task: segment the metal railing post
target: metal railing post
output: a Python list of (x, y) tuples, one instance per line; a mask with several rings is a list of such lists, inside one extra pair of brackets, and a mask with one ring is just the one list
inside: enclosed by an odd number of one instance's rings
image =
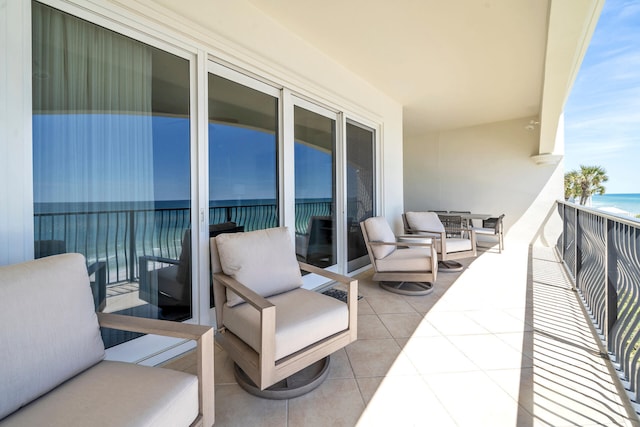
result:
[(579, 212), (576, 208), (574, 217), (575, 223), (574, 225), (575, 229), (575, 236), (574, 240), (575, 248), (574, 271), (574, 277), (576, 288), (580, 289), (580, 280), (579, 275), (582, 269), (582, 235), (583, 235)]
[(135, 259), (136, 248), (135, 239), (135, 213), (132, 209), (129, 212), (129, 264), (128, 273), (128, 278), (129, 282), (135, 282), (135, 268), (136, 264)]
[(606, 280), (605, 307), (606, 312), (605, 319), (605, 325), (603, 325), (603, 332), (608, 351), (612, 352), (613, 348), (610, 339), (610, 334), (618, 318), (618, 297), (617, 293), (618, 271), (617, 267), (618, 257), (616, 245), (613, 243), (615, 240), (615, 222), (606, 218), (605, 252), (605, 282)]

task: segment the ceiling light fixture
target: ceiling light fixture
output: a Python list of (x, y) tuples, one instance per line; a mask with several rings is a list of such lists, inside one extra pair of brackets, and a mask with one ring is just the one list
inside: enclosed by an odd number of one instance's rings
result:
[(540, 124), (540, 122), (532, 119), (524, 128), (527, 130), (531, 131), (535, 129), (535, 126)]

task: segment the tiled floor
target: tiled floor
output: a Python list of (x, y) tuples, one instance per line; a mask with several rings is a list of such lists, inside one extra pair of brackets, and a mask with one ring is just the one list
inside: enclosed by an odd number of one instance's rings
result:
[[(495, 251), (483, 252), (477, 259), (464, 262), (466, 269), (460, 274), (440, 273), (433, 294), (418, 297), (400, 296), (383, 290), (365, 274), (359, 277), (359, 293), (365, 297), (359, 302), (358, 340), (332, 356), (329, 378), (319, 388), (304, 396), (286, 401), (269, 401), (249, 395), (236, 384), (232, 372), (232, 363), (222, 349), (216, 347), (216, 426), (511, 426), (630, 426), (639, 424), (628, 418), (578, 302), (550, 248), (514, 246), (499, 254)], [(174, 367), (189, 370), (194, 367), (188, 357), (173, 363)]]

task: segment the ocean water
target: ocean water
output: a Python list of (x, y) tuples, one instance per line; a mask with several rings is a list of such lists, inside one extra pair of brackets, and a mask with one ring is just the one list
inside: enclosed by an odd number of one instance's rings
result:
[(640, 194), (636, 193), (632, 193), (630, 194), (616, 194), (594, 195), (592, 198), (592, 207), (596, 208), (609, 207), (614, 207), (628, 212), (632, 215), (640, 214)]

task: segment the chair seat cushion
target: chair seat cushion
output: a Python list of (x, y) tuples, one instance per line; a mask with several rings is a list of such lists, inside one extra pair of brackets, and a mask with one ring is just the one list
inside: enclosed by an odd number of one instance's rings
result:
[[(275, 356), (276, 360), (296, 352), (322, 339), (347, 329), (349, 325), (347, 305), (337, 299), (309, 290), (301, 288), (267, 298), (276, 308)], [(259, 353), (261, 340), (260, 335), (259, 312), (253, 307), (247, 303), (231, 307), (226, 304), (223, 308), (224, 326), (253, 348)]]
[(496, 229), (494, 228), (487, 228), (477, 227), (473, 227), (473, 230), (477, 233), (475, 234), (494, 235), (496, 234)]
[[(470, 239), (460, 238), (446, 238), (446, 252), (449, 253), (468, 251), (472, 250), (472, 244)], [(437, 251), (441, 253), (441, 244), (440, 239), (436, 240), (436, 245)]]
[(380, 272), (405, 271), (406, 272), (427, 272), (431, 271), (431, 250), (427, 248), (421, 249), (412, 248), (410, 249), (401, 249), (397, 250), (383, 259), (378, 259), (376, 262), (376, 270)]
[[(281, 227), (253, 231), (245, 233), (221, 234), (215, 237), (221, 267), (224, 273), (232, 277), (265, 298), (300, 287), (302, 283), (302, 278), (292, 241), (287, 228)], [(243, 299), (232, 291), (227, 290), (227, 305), (232, 306), (242, 303)]]
[(104, 427), (149, 426), (157, 427), (189, 426), (198, 415), (198, 381), (196, 376), (182, 372), (121, 362), (103, 361), (63, 384), (0, 422), (0, 427), (27, 426), (43, 426), (56, 427), (81, 426)]

